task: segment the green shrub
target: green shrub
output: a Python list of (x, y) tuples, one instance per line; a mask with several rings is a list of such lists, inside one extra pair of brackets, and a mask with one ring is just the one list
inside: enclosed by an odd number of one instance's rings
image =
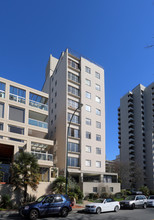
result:
[(12, 203), (10, 195), (6, 194), (2, 195), (1, 198), (0, 207), (5, 209), (8, 208), (12, 208)]

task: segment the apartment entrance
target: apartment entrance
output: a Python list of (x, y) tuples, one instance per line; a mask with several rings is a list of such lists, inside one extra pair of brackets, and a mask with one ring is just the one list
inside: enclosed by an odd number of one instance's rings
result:
[(11, 164), (13, 160), (14, 150), (14, 146), (10, 145), (2, 144), (0, 144), (0, 162), (1, 170), (3, 173), (2, 177), (0, 181), (0, 182), (4, 182), (9, 183), (10, 181), (10, 164)]

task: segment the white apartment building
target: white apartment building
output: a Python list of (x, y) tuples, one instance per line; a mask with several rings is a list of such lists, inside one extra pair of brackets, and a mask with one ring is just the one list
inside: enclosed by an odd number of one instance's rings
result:
[(121, 163), (128, 165), (128, 182), (122, 186), (125, 188), (131, 188), (129, 187), (137, 188), (143, 185), (147, 185), (150, 189), (154, 190), (154, 82), (147, 87), (145, 87), (141, 84), (136, 87), (125, 95), (120, 99), (120, 106), (118, 110), (119, 137), (120, 159)]
[[(85, 195), (89, 193), (96, 192), (100, 193), (106, 187), (113, 193), (120, 191), (120, 185), (117, 181), (117, 174), (109, 173), (105, 173), (105, 100), (104, 77), (104, 69), (93, 62), (88, 60), (81, 56), (75, 54), (66, 48), (66, 51), (62, 53), (59, 59), (55, 59), (51, 54), (46, 69), (46, 79), (42, 90), (49, 94), (49, 115), (48, 119), (49, 131), (49, 137), (54, 140), (54, 155), (53, 162), (55, 166), (59, 168), (59, 173), (65, 176), (66, 170), (66, 159), (68, 154), (68, 169), (69, 175), (76, 179), (76, 180), (80, 185)], [(69, 125), (72, 115), (74, 115), (70, 124)], [(67, 133), (68, 126), (70, 131)], [(82, 103), (83, 107), (79, 107)]]
[[(10, 177), (9, 169), (12, 162), (15, 156), (21, 151), (26, 151), (31, 153), (37, 156), (40, 169), (40, 183), (36, 192), (32, 192), (30, 188), (28, 192), (31, 194), (34, 194), (38, 197), (45, 193), (46, 193), (47, 188), (52, 180), (53, 161), (53, 148), (54, 144), (53, 141), (48, 139), (48, 125), (47, 121), (48, 115), (48, 94), (8, 80), (0, 77), (0, 160), (2, 163), (2, 167), (5, 174), (3, 177), (3, 182), (8, 184), (6, 184), (6, 191), (10, 181), (9, 177)], [(0, 185), (0, 191), (3, 187), (3, 191), (5, 191), (5, 185)]]

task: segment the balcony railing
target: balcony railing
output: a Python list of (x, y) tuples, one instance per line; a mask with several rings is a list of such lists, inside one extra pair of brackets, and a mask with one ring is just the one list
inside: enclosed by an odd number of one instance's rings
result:
[(0, 91), (0, 96), (1, 98), (5, 98), (5, 91), (1, 90)]
[(48, 105), (38, 102), (31, 100), (29, 100), (29, 104), (30, 106), (38, 108), (43, 110), (48, 111)]
[(11, 93), (9, 95), (9, 99), (17, 102), (25, 104), (25, 98)]
[(41, 153), (33, 151), (30, 152), (34, 155), (35, 155), (38, 160), (52, 161), (53, 161), (53, 155), (51, 154), (45, 153)]
[(29, 124), (32, 125), (44, 128), (48, 128), (48, 123), (36, 120), (29, 118)]

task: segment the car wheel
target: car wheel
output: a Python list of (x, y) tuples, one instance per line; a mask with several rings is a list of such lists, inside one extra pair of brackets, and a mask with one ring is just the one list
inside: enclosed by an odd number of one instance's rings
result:
[(62, 207), (61, 214), (62, 217), (66, 217), (68, 214), (68, 208), (64, 207), (63, 209)]
[(96, 213), (99, 214), (101, 213), (101, 208), (99, 206), (96, 210)]
[(30, 220), (36, 220), (38, 218), (39, 214), (37, 210), (36, 209), (32, 209), (30, 212), (29, 216)]
[(145, 209), (147, 208), (147, 204), (145, 202), (143, 205), (144, 210)]
[(135, 209), (135, 204), (132, 204), (131, 209)]
[(119, 206), (115, 206), (114, 211), (117, 212), (119, 211)]

